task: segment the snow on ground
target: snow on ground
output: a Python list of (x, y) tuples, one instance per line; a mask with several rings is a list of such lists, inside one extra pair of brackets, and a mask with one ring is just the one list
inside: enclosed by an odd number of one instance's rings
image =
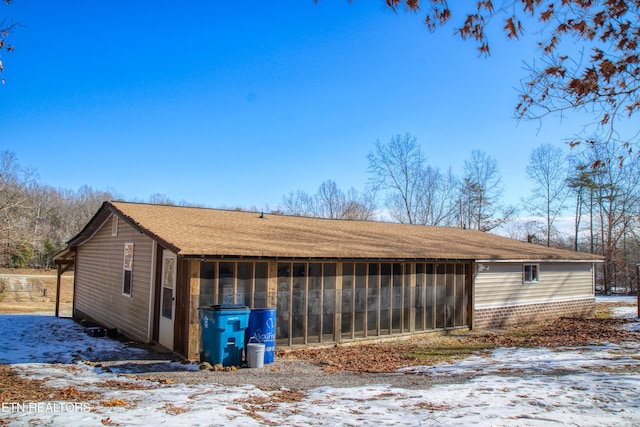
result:
[[(136, 372), (150, 363), (169, 364), (166, 360), (149, 360), (146, 351), (121, 341), (86, 336), (79, 325), (68, 319), (29, 315), (0, 315), (0, 363), (10, 364), (30, 378), (46, 380), (48, 386), (100, 391), (104, 395), (96, 402), (40, 402), (29, 405), (22, 402), (4, 402), (0, 411), (0, 425), (3, 418), (10, 425), (82, 426), (105, 425), (148, 426), (272, 425), (355, 426), (407, 425), (438, 426), (442, 425), (519, 426), (574, 425), (587, 426), (618, 425), (640, 425), (640, 344), (636, 342), (575, 348), (499, 348), (488, 354), (473, 356), (455, 363), (403, 369), (397, 375), (450, 375), (460, 371), (477, 373), (476, 378), (464, 384), (440, 385), (422, 390), (399, 389), (380, 384), (354, 388), (321, 387), (308, 391), (298, 399), (279, 399), (280, 391), (263, 391), (251, 385), (232, 387), (213, 384), (161, 384), (119, 376), (118, 373)], [(81, 360), (119, 360), (139, 360), (140, 366), (123, 365), (110, 372), (85, 364)], [(114, 390), (98, 386), (109, 380), (125, 381), (148, 389)], [(616, 316), (637, 319), (636, 306), (616, 308)], [(171, 364), (171, 369), (193, 369), (193, 365)], [(639, 329), (638, 321), (629, 323)]]

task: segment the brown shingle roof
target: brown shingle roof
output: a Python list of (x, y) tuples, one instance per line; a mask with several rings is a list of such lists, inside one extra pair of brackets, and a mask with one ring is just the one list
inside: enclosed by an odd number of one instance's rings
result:
[(474, 230), (366, 221), (334, 220), (265, 214), (263, 219), (260, 213), (175, 206), (156, 205), (121, 202), (106, 202), (94, 218), (81, 233), (68, 243), (73, 246), (88, 238), (110, 212), (114, 212), (140, 230), (183, 256), (223, 256), (315, 258), (423, 259), (474, 260), (539, 260), (598, 261), (600, 257), (593, 255), (544, 247)]

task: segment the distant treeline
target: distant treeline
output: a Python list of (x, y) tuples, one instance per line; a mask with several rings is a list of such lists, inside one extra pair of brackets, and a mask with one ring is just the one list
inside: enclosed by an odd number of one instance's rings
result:
[[(548, 144), (535, 148), (523, 166), (531, 184), (529, 192), (524, 191), (519, 205), (504, 205), (503, 184), (495, 159), (483, 152), (474, 151), (464, 163), (464, 176), (457, 176), (430, 164), (416, 138), (407, 134), (395, 136), (386, 144), (379, 141), (368, 157), (370, 181), (364, 190), (351, 189), (344, 191), (331, 179), (323, 181), (315, 194), (299, 189), (284, 196), (280, 205), (273, 209), (252, 207), (251, 210), (283, 214), (340, 219), (361, 220), (381, 219), (413, 224), (471, 228), (495, 232), (523, 241), (603, 255), (603, 263), (596, 267), (596, 281), (600, 292), (637, 289), (640, 258), (640, 157), (615, 151), (608, 151), (606, 146), (567, 155), (561, 147)], [(2, 241), (0, 266), (18, 268), (53, 268), (53, 258), (88, 222), (104, 201), (124, 199), (112, 191), (98, 190), (86, 185), (76, 190), (58, 189), (38, 182), (36, 171), (21, 166), (13, 151), (0, 152), (0, 234)], [(197, 206), (184, 201), (176, 203), (163, 194), (153, 194), (148, 199), (131, 201), (170, 205)], [(560, 218), (573, 223), (571, 227), (557, 227)]]
[(57, 189), (38, 182), (36, 171), (21, 167), (13, 151), (0, 152), (0, 234), (2, 241), (2, 249), (0, 253), (0, 265), (5, 267), (24, 268), (28, 267), (43, 268), (53, 267), (53, 256), (63, 248), (66, 242), (80, 230), (95, 213), (103, 201), (113, 199), (113, 193), (95, 190), (86, 185), (76, 191)]

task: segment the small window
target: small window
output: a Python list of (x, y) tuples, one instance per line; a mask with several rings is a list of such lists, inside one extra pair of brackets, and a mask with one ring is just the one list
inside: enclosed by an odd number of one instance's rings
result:
[(132, 272), (129, 270), (124, 270), (123, 290), (123, 294), (129, 296), (131, 295), (131, 280)]
[(173, 307), (173, 288), (164, 288), (163, 290), (162, 303), (162, 307), (161, 312), (163, 317), (168, 319), (172, 319)]
[(133, 259), (133, 255), (134, 243), (125, 243), (124, 248), (124, 254), (123, 277), (123, 288), (122, 292), (124, 295), (131, 296), (132, 275)]
[(118, 232), (118, 217), (114, 215), (112, 217), (112, 226), (111, 235), (113, 236), (117, 236)]
[(535, 283), (539, 281), (539, 265), (535, 264), (524, 264), (523, 269), (523, 283)]

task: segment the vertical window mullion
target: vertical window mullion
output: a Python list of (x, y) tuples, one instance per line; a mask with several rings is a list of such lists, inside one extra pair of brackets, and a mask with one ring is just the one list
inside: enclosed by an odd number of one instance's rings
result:
[(238, 262), (233, 262), (233, 266), (232, 287), (232, 293), (233, 297), (232, 299), (233, 303), (237, 304), (241, 303), (237, 300), (237, 288), (238, 268)]
[(365, 263), (364, 290), (364, 306), (363, 313), (364, 311), (363, 318), (363, 336), (366, 338), (368, 335), (368, 306), (369, 290), (368, 292), (369, 284), (369, 263)]
[(401, 274), (402, 280), (401, 278), (400, 301), (400, 326), (399, 330), (402, 334), (404, 332), (405, 324), (404, 320), (405, 310), (405, 297), (406, 297), (405, 293), (408, 278), (407, 275), (406, 263), (402, 263), (400, 268)]
[(422, 289), (421, 295), (422, 303), (422, 330), (426, 330), (427, 328), (426, 318), (427, 314), (427, 309), (426, 305), (427, 299), (426, 285), (427, 277), (427, 273), (426, 262), (422, 268), (423, 271), (421, 283)]
[(453, 305), (452, 303), (453, 309), (453, 313), (452, 315), (453, 319), (452, 324), (453, 322), (453, 327), (455, 327), (457, 315), (457, 305), (456, 303), (458, 278), (457, 271), (457, 265), (454, 265), (453, 272)]
[(352, 277), (352, 287), (351, 310), (351, 339), (355, 339), (355, 312), (356, 306), (355, 302), (356, 300), (356, 276), (357, 278), (356, 269), (356, 265), (354, 262)]
[(320, 279), (319, 303), (319, 319), (318, 324), (319, 322), (318, 329), (319, 329), (318, 333), (319, 335), (318, 340), (319, 344), (323, 342), (324, 313), (324, 270), (325, 266), (324, 263), (320, 263), (320, 276), (319, 281)]
[(288, 296), (288, 302), (289, 306), (288, 315), (289, 331), (288, 344), (290, 348), (293, 343), (293, 263), (289, 263), (289, 267), (288, 288), (289, 289)]
[(394, 306), (393, 302), (394, 292), (394, 280), (395, 282), (394, 268), (395, 264), (391, 263), (390, 277), (389, 292), (389, 306), (388, 315), (389, 327), (388, 334), (393, 334), (393, 314)]
[(255, 293), (256, 269), (255, 265), (257, 264), (253, 261), (251, 264), (251, 274), (249, 295), (249, 299), (250, 307), (255, 307), (254, 295)]
[(303, 311), (304, 315), (303, 320), (303, 341), (305, 345), (308, 344), (308, 332), (309, 296), (309, 264), (305, 262), (304, 273), (304, 280)]
[(214, 262), (213, 284), (213, 304), (216, 305), (220, 304), (219, 299), (219, 280), (218, 276), (219, 272), (219, 262)]
[(382, 281), (382, 263), (378, 263), (377, 274), (378, 272), (377, 283), (377, 292), (378, 298), (377, 296), (376, 319), (376, 327), (377, 335), (380, 336), (381, 334), (381, 321), (380, 319), (382, 306), (381, 305), (381, 295), (382, 289), (381, 285)]
[(408, 304), (410, 292), (411, 279), (410, 274), (411, 270), (408, 263), (403, 263), (403, 282), (402, 280), (403, 285), (401, 299), (401, 331), (402, 333), (406, 332), (409, 328), (409, 322), (408, 315), (409, 311)]

